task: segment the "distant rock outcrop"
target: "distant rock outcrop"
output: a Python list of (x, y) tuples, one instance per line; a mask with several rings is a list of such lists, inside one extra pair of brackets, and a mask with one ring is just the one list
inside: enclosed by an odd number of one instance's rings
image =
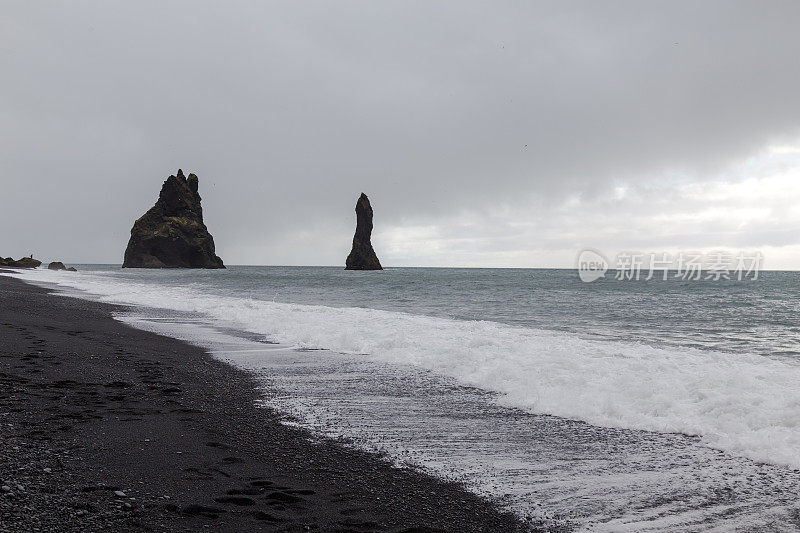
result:
[(18, 260), (14, 260), (12, 257), (4, 258), (0, 257), (0, 267), (28, 268), (37, 268), (43, 263), (31, 257), (24, 257)]
[(373, 211), (368, 198), (364, 193), (361, 193), (356, 205), (355, 210), (357, 217), (357, 224), (352, 249), (346, 260), (346, 270), (382, 270), (382, 267), (377, 257), (371, 244), (371, 235), (373, 227)]
[(198, 177), (194, 174), (185, 177), (181, 169), (176, 175), (172, 175), (164, 182), (157, 203), (134, 223), (124, 258), (123, 268), (225, 268), (223, 262), (215, 253), (214, 241), (203, 222), (201, 198), (198, 192)]
[(61, 270), (72, 272), (77, 272), (77, 270), (73, 267), (65, 267), (65, 266), (62, 262), (58, 261), (54, 262), (52, 262), (48, 264), (48, 269), (56, 271)]

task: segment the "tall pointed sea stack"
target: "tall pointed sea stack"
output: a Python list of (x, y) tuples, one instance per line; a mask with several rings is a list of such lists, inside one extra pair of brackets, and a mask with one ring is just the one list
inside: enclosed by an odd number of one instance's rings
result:
[(371, 235), (373, 227), (373, 211), (368, 198), (364, 193), (361, 193), (356, 205), (355, 210), (357, 217), (357, 224), (353, 242), (352, 250), (346, 260), (346, 270), (382, 270), (382, 267), (375, 253), (371, 244)]
[(176, 175), (172, 175), (164, 182), (157, 203), (134, 223), (124, 258), (123, 268), (225, 268), (223, 262), (215, 253), (214, 241), (203, 222), (201, 198), (198, 192), (198, 177), (194, 174), (185, 177), (181, 169)]

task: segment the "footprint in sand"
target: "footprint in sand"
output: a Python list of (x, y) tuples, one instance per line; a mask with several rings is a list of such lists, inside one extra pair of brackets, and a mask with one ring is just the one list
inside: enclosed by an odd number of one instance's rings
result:
[[(180, 510), (181, 513), (188, 516), (200, 516), (208, 518), (218, 518), (219, 515), (226, 512), (225, 510), (213, 507), (197, 504), (193, 504), (187, 506)], [(172, 509), (174, 506), (170, 506)]]
[(213, 500), (218, 503), (222, 503), (235, 505), (240, 506), (250, 506), (255, 505), (256, 501), (251, 498), (243, 496), (225, 496), (221, 497), (218, 497)]

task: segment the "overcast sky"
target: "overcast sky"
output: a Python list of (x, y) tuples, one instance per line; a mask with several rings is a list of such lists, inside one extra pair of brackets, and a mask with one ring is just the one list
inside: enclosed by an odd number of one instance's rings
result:
[(34, 254), (48, 260), (121, 263), (132, 223), (155, 202), (163, 179), (180, 169), (198, 174), (206, 223), (226, 264), (344, 265), (355, 225), (354, 205), (361, 191), (370, 196), (375, 213), (374, 248), (385, 266), (572, 266), (579, 249), (662, 251), (727, 249), (762, 251), (768, 268), (800, 268), (800, 2), (592, 2), (433, 2), (197, 2), (37, 2), (5, 0), (0, 15), (0, 256)]

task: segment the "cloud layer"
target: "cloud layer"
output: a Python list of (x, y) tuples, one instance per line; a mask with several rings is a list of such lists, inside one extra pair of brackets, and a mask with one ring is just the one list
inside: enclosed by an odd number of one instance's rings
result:
[(7, 3), (0, 18), (2, 145), (0, 157), (0, 254), (30, 254), (75, 261), (120, 262), (132, 222), (154, 202), (162, 179), (179, 168), (199, 174), (207, 222), (227, 264), (342, 264), (352, 237), (354, 200), (364, 190), (376, 209), (376, 248), (387, 265), (563, 266), (579, 246), (630, 248), (750, 246), (777, 248), (789, 267), (800, 268), (798, 219), (790, 204), (795, 200), (793, 147), (800, 136), (800, 68), (797, 64), (799, 3), (793, 2), (675, 2), (644, 6), (637, 2), (594, 3), (372, 2), (314, 3), (270, 2)]

